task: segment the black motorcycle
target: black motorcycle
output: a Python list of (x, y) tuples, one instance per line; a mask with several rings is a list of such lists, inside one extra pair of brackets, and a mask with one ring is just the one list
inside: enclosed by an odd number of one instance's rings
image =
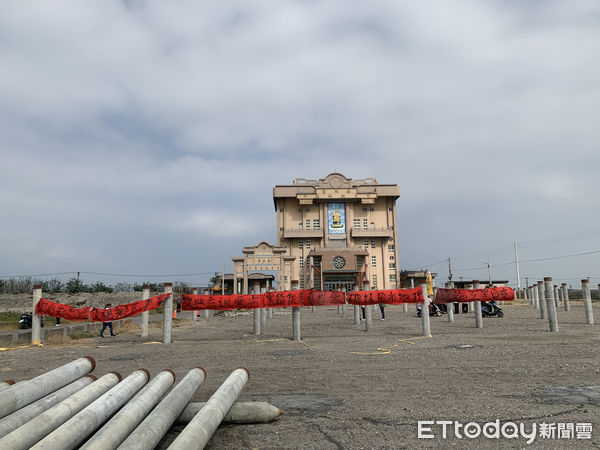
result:
[[(31, 329), (32, 327), (32, 314), (29, 310), (24, 313), (20, 315), (19, 325), (20, 329)], [(43, 328), (43, 317), (40, 318), (41, 325)]]
[(485, 317), (491, 317), (496, 316), (500, 318), (504, 316), (502, 309), (498, 306), (496, 300), (491, 302), (481, 302), (482, 316)]

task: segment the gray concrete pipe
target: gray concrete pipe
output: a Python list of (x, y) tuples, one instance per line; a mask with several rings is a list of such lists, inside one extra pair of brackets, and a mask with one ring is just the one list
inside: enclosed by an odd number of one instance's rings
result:
[(300, 307), (292, 307), (292, 314), (293, 336), (293, 341), (297, 341), (301, 340), (300, 325)]
[(164, 302), (163, 317), (163, 344), (172, 344), (172, 325), (173, 303), (173, 290), (172, 283), (164, 283), (164, 293), (170, 294)]
[[(141, 332), (140, 337), (148, 337), (149, 327), (149, 311), (144, 311), (141, 315)], [(150, 298), (150, 293), (149, 286), (145, 285), (143, 288), (142, 300), (146, 300)]]
[[(285, 412), (271, 404), (266, 402), (235, 402), (223, 419), (221, 423), (240, 424), (246, 424), (267, 423), (273, 421)], [(206, 402), (190, 402), (185, 408), (181, 415), (177, 418), (175, 423), (181, 425), (187, 425), (193, 418), (206, 404)]]
[(206, 375), (204, 369), (200, 368), (194, 368), (182, 379), (142, 422), (128, 437), (118, 448), (130, 450), (133, 449), (146, 450), (155, 447), (160, 441), (164, 435), (184, 409), (193, 395), (204, 380)]
[(35, 445), (32, 449), (74, 449), (89, 436), (135, 395), (148, 381), (150, 377), (149, 372), (145, 369), (139, 369), (134, 371), (122, 381), (82, 410)]
[(537, 284), (538, 298), (540, 313), (540, 319), (545, 319), (546, 317), (546, 306), (547, 306), (545, 297), (544, 288), (544, 282), (542, 281), (538, 281)]
[(563, 294), (563, 302), (565, 311), (570, 311), (570, 307), (568, 294), (568, 290), (567, 283), (563, 283), (562, 282), (561, 287)]
[(169, 448), (175, 450), (201, 449), (205, 447), (223, 419), (234, 403), (248, 380), (249, 376), (248, 370), (244, 368), (240, 368), (233, 371), (230, 375), (214, 394), (210, 398), (205, 405), (194, 417), (174, 441)]
[(16, 411), (0, 420), (0, 438), (6, 435), (34, 418), (43, 412), (74, 394), (90, 384), (97, 379), (95, 376), (88, 374), (68, 385)]
[(549, 326), (550, 332), (558, 332), (559, 330), (557, 318), (556, 306), (554, 296), (554, 287), (552, 284), (552, 277), (544, 277), (544, 283), (546, 303), (548, 314)]
[(589, 282), (590, 281), (586, 279), (581, 280), (583, 297), (583, 301), (586, 323), (590, 325), (594, 325), (594, 318), (592, 306), (591, 293)]
[(174, 373), (170, 370), (164, 370), (159, 373), (130, 401), (81, 447), (81, 449), (92, 450), (107, 450), (117, 448), (127, 437), (146, 417), (172, 385), (176, 378)]
[(0, 448), (8, 448), (12, 450), (23, 450), (31, 447), (107, 391), (121, 381), (121, 377), (116, 371), (103, 376), (96, 381), (61, 402), (57, 405), (45, 411), (32, 420), (23, 425), (7, 435), (0, 440)]
[(9, 387), (3, 391), (0, 397), (0, 419), (27, 405), (55, 391), (80, 378), (90, 372), (95, 368), (95, 362), (92, 357), (87, 356), (64, 365), (25, 382), (21, 382)]
[(12, 380), (6, 380), (1, 382), (0, 383), (0, 391), (1, 391), (15, 384), (16, 383)]
[[(455, 320), (454, 315), (454, 304), (455, 303), (451, 302), (446, 304), (447, 311), (447, 315), (448, 323), (454, 323)], [(451, 280), (448, 287), (452, 290), (454, 288), (454, 284)]]
[(428, 295), (427, 288), (427, 284), (421, 284), (422, 292), (424, 300), (422, 304), (422, 310), (421, 310), (423, 334), (424, 337), (432, 337), (431, 332), (429, 310), (429, 305), (430, 301)]
[(259, 336), (261, 332), (261, 316), (260, 309), (255, 308), (253, 311), (253, 332), (255, 336)]
[[(482, 314), (481, 301), (475, 301), (471, 303), (473, 303), (475, 315), (475, 324), (476, 328), (483, 328), (483, 319)], [(473, 289), (478, 289), (480, 288), (480, 284), (478, 280), (474, 281), (473, 282)]]

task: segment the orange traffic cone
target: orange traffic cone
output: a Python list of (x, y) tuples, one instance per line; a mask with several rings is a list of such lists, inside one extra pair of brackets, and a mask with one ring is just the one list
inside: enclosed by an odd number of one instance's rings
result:
[(173, 313), (173, 317), (171, 318), (176, 319), (177, 317), (177, 309), (174, 309)]

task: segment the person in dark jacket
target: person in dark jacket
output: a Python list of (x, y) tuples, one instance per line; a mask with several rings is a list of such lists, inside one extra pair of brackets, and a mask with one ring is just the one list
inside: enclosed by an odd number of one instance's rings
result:
[[(100, 334), (100, 337), (103, 338), (103, 334), (106, 328), (108, 327), (110, 331), (110, 336), (114, 336), (117, 334), (114, 334), (112, 321), (103, 322), (102, 327)], [(105, 310), (107, 310), (111, 309), (111, 304), (109, 303), (105, 305)]]

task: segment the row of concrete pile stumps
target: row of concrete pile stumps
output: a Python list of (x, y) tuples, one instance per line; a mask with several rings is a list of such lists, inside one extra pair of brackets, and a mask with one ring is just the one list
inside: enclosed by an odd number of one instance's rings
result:
[(262, 402), (237, 402), (238, 396), (250, 377), (246, 368), (235, 369), (206, 403), (189, 401), (205, 379), (206, 374), (203, 368), (193, 368), (173, 387), (176, 375), (170, 370), (162, 370), (152, 380), (147, 369), (137, 369), (124, 379), (116, 372), (110, 372), (98, 378), (91, 374), (96, 364), (92, 357), (86, 356), (31, 379), (15, 383), (11, 381), (0, 382), (0, 447), (13, 449), (114, 449), (118, 448), (137, 449), (154, 448), (173, 425), (186, 425), (168, 448), (177, 449), (204, 448), (221, 423), (268, 423), (284, 413), (272, 405)]

